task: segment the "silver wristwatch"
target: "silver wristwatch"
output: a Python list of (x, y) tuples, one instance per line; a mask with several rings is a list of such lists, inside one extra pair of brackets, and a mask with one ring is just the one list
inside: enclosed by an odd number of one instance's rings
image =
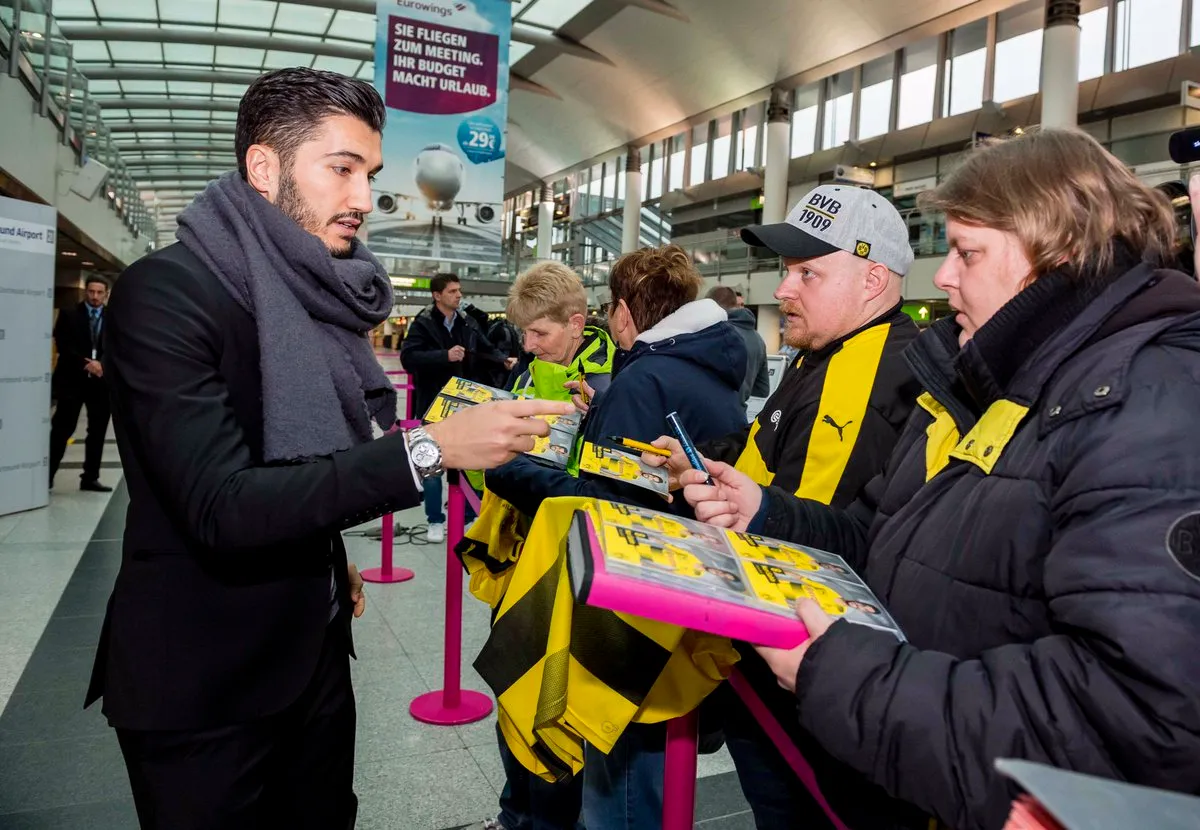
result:
[(407, 432), (409, 456), (418, 475), (422, 481), (439, 476), (443, 473), (443, 461), (441, 448), (433, 438), (428, 434), (424, 428), (417, 428)]

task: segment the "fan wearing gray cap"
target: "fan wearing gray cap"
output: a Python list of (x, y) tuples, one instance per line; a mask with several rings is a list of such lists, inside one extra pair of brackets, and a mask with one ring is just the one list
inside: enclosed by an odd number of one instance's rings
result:
[[(920, 390), (901, 354), (919, 333), (914, 323), (902, 310), (901, 281), (914, 260), (906, 224), (893, 206), (875, 191), (842, 185), (823, 185), (806, 194), (782, 223), (746, 227), (740, 235), (749, 245), (768, 249), (781, 257), (787, 271), (774, 294), (785, 320), (784, 342), (799, 349), (799, 357), (749, 428), (699, 448), (705, 457), (730, 463), (762, 485), (771, 484), (842, 509), (850, 505), (867, 482), (882, 471)], [(727, 708), (725, 730), (729, 749), (759, 827), (806, 826), (806, 815), (823, 827), (824, 816), (740, 700)], [(740, 670), (805, 752), (821, 752), (799, 733), (793, 696), (778, 686), (772, 673), (752, 648), (741, 648)], [(643, 455), (645, 463), (669, 466), (673, 479), (689, 466), (677, 443), (664, 436), (654, 443), (674, 450), (669, 460)]]

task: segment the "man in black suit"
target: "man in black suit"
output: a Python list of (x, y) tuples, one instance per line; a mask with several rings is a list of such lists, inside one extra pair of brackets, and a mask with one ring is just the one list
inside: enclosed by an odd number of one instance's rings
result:
[[(440, 390), (454, 376), (494, 386), (493, 370), (511, 370), (518, 360), (501, 353), (489, 340), (476, 319), (463, 311), (461, 282), (454, 273), (439, 273), (431, 281), (433, 305), (423, 310), (413, 319), (401, 348), (401, 364), (411, 374), (413, 383), (414, 417), (422, 417)], [(432, 543), (444, 542), (446, 517), (443, 508), (443, 490), (440, 478), (430, 479), (424, 484), (424, 500), (427, 522), (427, 540)], [(474, 515), (468, 509), (468, 520)]]
[(86, 406), (88, 422), (84, 465), (80, 487), (82, 491), (111, 492), (112, 488), (99, 483), (99, 474), (110, 416), (109, 395), (103, 372), (105, 329), (104, 312), (109, 293), (108, 282), (98, 277), (90, 277), (85, 284), (85, 300), (75, 307), (61, 311), (54, 333), (58, 354), (53, 380), (53, 386), (57, 402), (51, 426), (50, 451), (50, 484), (51, 488), (69, 440), (76, 430), (81, 410)]
[(491, 342), (477, 320), (463, 309), (463, 294), (459, 277), (452, 273), (439, 273), (431, 279), (432, 305), (424, 309), (412, 319), (401, 348), (401, 359), (404, 369), (413, 375), (414, 416), (421, 417), (445, 383), (455, 376), (486, 383), (492, 370), (499, 369), (511, 370), (516, 361), (496, 348)]
[(105, 715), (117, 731), (142, 827), (168, 830), (236, 830), (271, 827), (328, 830), (353, 827), (357, 803), (352, 790), (355, 711), (349, 671), (350, 618), (363, 612), (362, 581), (347, 560), (340, 529), (419, 503), (421, 481), (451, 467), (498, 465), (549, 431), (530, 415), (568, 409), (532, 401), (481, 405), (428, 428), (373, 437), (372, 424), (384, 430), (396, 423), (395, 391), (375, 359), (367, 334), (392, 311), (392, 294), (386, 271), (354, 236), (372, 202), (370, 178), (380, 167), (384, 105), (371, 85), (328, 72), (288, 68), (262, 77), (250, 86), (240, 106), (235, 139), (240, 169), (213, 182), (179, 218), (179, 242), (131, 265), (119, 281), (110, 306), (105, 373), (111, 386), (117, 439), (130, 494), (121, 567), (107, 611), (86, 704), (103, 695)]

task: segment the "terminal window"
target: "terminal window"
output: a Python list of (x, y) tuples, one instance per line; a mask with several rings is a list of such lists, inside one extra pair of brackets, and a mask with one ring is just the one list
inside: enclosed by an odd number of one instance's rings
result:
[(1115, 72), (1171, 58), (1178, 54), (1183, 0), (1119, 0), (1116, 7), (1116, 49), (1114, 63)]
[(934, 95), (937, 79), (937, 60), (938, 46), (936, 38), (929, 38), (903, 50), (897, 128), (903, 129), (932, 120)]

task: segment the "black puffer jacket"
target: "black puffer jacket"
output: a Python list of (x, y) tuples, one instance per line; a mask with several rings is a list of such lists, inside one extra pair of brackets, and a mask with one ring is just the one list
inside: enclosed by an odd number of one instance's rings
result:
[[(457, 376), (483, 383), (493, 383), (492, 371), (504, 368), (505, 355), (499, 352), (487, 338), (474, 318), (461, 311), (456, 312), (452, 330), (446, 330), (444, 317), (434, 304), (420, 312), (411, 322), (406, 336), (401, 346), (401, 364), (411, 374), (413, 383), (413, 418), (422, 418), (439, 392), (452, 377)], [(453, 362), (449, 360), (448, 351), (456, 346), (463, 346), (466, 352), (463, 361)]]
[[(800, 723), (829, 753), (890, 793), (960, 830), (1001, 827), (1014, 791), (992, 770), (995, 758), (1016, 757), (1171, 790), (1200, 794), (1200, 575), (1189, 574), (1167, 550), (1171, 525), (1200, 506), (1200, 287), (1181, 274), (1129, 264), (1086, 289), (1056, 273), (1037, 281), (1002, 309), (960, 353), (952, 320), (936, 325), (910, 348), (911, 364), (926, 390), (882, 476), (845, 512), (770, 490), (750, 529), (843, 553), (861, 571), (905, 631), (911, 643), (902, 645), (888, 634), (838, 621), (811, 646), (797, 677)], [(894, 803), (876, 805), (876, 821), (858, 821), (854, 830), (893, 825), (907, 810)], [(822, 784), (846, 792), (844, 768)]]

